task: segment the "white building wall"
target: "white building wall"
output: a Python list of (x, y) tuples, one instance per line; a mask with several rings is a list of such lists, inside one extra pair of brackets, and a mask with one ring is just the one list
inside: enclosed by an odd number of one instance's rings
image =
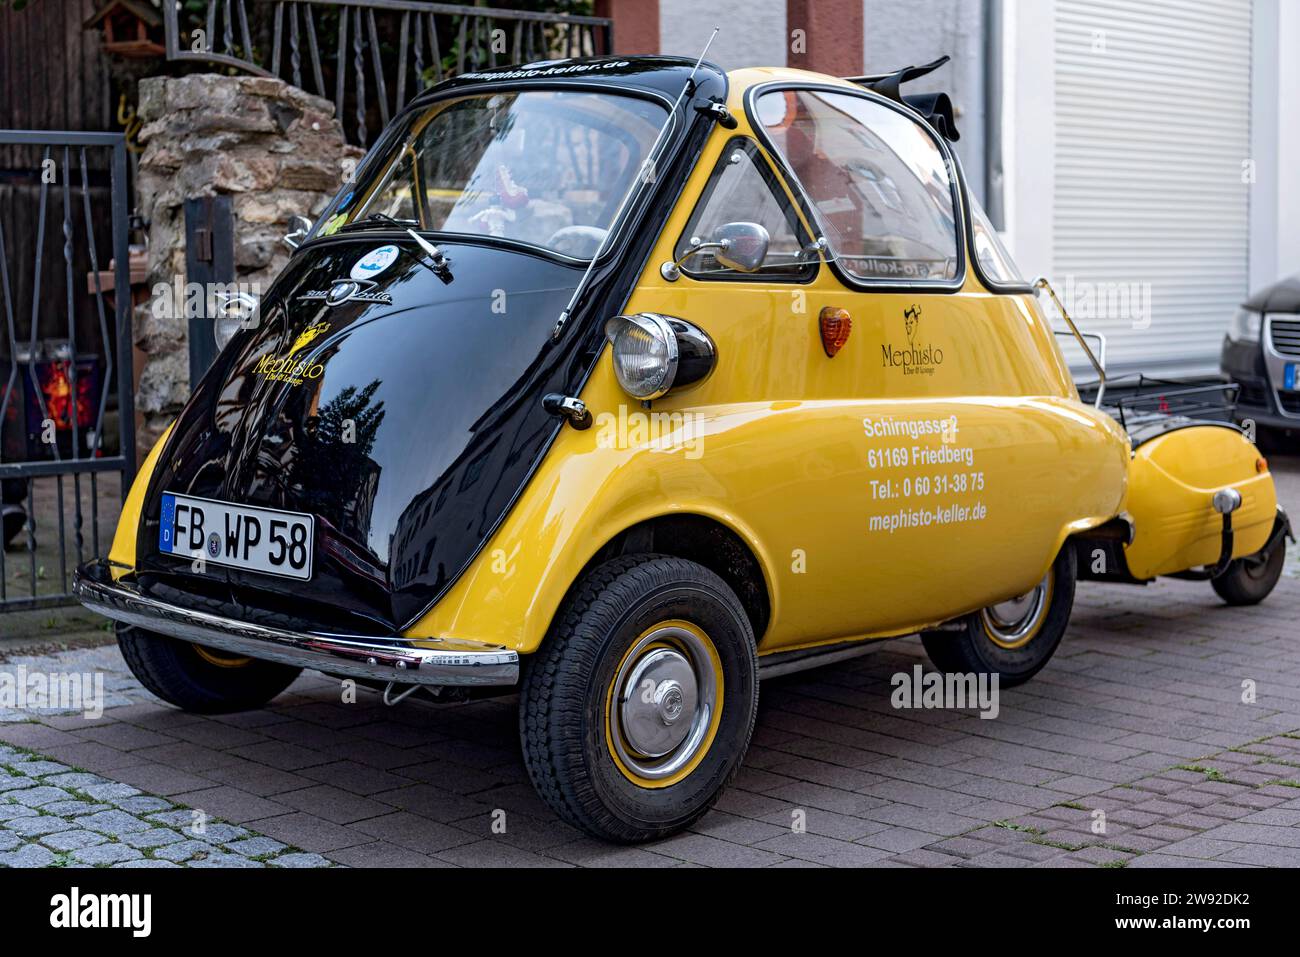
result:
[(1300, 22), (1300, 4), (1292, 0), (1255, 0), (1252, 90), (1252, 129), (1251, 154), (1257, 179), (1250, 189), (1250, 287), (1253, 292), (1283, 277), (1300, 273), (1300, 172), (1300, 125), (1294, 120), (1300, 110)]
[[(1253, 160), (1256, 182), (1248, 187), (1249, 223), (1246, 253), (1249, 291), (1256, 290), (1282, 277), (1300, 272), (1300, 154), (1300, 86), (1300, 3), (1295, 0), (1253, 0), (1250, 111), (1249, 155), (1241, 158)], [(1058, 168), (1056, 99), (1060, 65), (1056, 61), (1057, 0), (1006, 0), (1002, 41), (1005, 49), (1003, 125), (1006, 177), (1007, 241), (1026, 275), (1050, 275), (1059, 258), (1054, 239)], [(1143, 348), (1142, 362), (1163, 359), (1159, 330), (1151, 329)], [(1186, 368), (1207, 371), (1217, 366), (1217, 349), (1206, 347), (1201, 359)], [(1206, 232), (1215, 230), (1215, 223), (1205, 223)]]
[(752, 66), (783, 66), (787, 64), (788, 44), (786, 25), (786, 0), (749, 0), (739, 5), (704, 3), (699, 0), (660, 0), (660, 53), (697, 58), (715, 27), (720, 29), (706, 58), (727, 70)]
[(1052, 42), (1055, 0), (1004, 0), (1004, 78), (1003, 131), (1006, 225), (1005, 238), (1022, 272), (1030, 279), (1050, 272), (1053, 259), (1052, 211), (1055, 189), (1055, 48)]
[(985, 199), (984, 72), (986, 61), (983, 28), (983, 3), (979, 0), (864, 0), (864, 74), (881, 73), (930, 62), (945, 54), (953, 60), (926, 77), (907, 85), (905, 92), (914, 93), (946, 91), (954, 102), (957, 126), (962, 138), (954, 145), (971, 188), (980, 202)]

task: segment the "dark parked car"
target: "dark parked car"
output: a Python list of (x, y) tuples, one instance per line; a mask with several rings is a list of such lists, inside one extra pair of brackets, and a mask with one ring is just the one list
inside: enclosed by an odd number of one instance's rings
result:
[(1221, 358), (1221, 372), (1240, 385), (1237, 413), (1238, 421), (1251, 420), (1265, 428), (1285, 431), (1290, 437), (1300, 433), (1300, 275), (1295, 275), (1259, 291), (1244, 303), (1233, 317), (1223, 343)]

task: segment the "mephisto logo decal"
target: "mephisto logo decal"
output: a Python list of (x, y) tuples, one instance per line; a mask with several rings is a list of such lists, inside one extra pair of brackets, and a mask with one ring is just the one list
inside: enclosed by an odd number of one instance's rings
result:
[(943, 349), (921, 339), (920, 333), (922, 309), (918, 305), (913, 305), (904, 312), (904, 330), (908, 343), (906, 348), (897, 347), (889, 342), (882, 344), (882, 365), (886, 368), (901, 368), (904, 375), (932, 375), (944, 359)]

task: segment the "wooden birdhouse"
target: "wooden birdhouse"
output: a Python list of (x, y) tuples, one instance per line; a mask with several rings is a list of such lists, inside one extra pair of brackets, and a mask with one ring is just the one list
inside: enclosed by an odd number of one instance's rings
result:
[(144, 0), (109, 0), (84, 25), (84, 29), (96, 29), (102, 32), (104, 50), (110, 54), (133, 59), (145, 59), (164, 56), (162, 15)]

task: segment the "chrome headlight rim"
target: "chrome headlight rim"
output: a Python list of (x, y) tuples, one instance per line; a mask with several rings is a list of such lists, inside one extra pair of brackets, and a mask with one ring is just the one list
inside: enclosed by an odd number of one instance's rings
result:
[(654, 388), (649, 391), (639, 391), (631, 387), (620, 373), (617, 357), (613, 357), (614, 372), (621, 388), (634, 398), (644, 401), (649, 401), (663, 396), (672, 389), (676, 379), (680, 356), (677, 338), (668, 318), (656, 313), (646, 312), (612, 317), (605, 323), (605, 334), (612, 351), (617, 349), (617, 335), (629, 325), (639, 328), (663, 343), (666, 353), (665, 368)]
[(261, 297), (249, 292), (239, 292), (228, 296), (217, 304), (213, 328), (213, 336), (218, 352), (223, 351), (241, 329), (256, 327)]

